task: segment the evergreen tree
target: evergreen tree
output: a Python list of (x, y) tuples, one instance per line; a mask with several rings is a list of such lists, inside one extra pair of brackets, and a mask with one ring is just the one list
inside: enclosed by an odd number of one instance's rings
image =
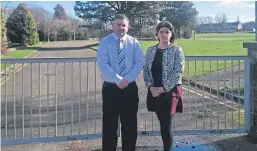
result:
[(36, 27), (34, 19), (31, 14), (29, 10), (25, 4), (22, 3), (18, 5), (18, 6), (13, 12), (10, 16), (7, 21), (7, 35), (9, 39), (12, 43), (15, 43), (27, 45), (27, 44), (32, 45), (36, 43), (37, 41), (38, 35), (36, 32)]
[(176, 37), (180, 38), (180, 33), (182, 28), (189, 28), (193, 29), (195, 25), (194, 25), (196, 22), (196, 17), (198, 13), (198, 12), (195, 7), (193, 2), (185, 1), (164, 1), (166, 2), (162, 2), (162, 4), (163, 8), (164, 8), (160, 14), (160, 19), (164, 19), (164, 18), (172, 23), (175, 28), (176, 33)]
[(29, 33), (28, 44), (31, 45), (35, 44), (37, 43), (39, 38), (38, 35), (36, 28), (35, 20), (34, 19), (31, 13), (28, 13), (28, 17), (27, 15), (28, 21), (28, 29)]
[(4, 12), (1, 6), (1, 55), (6, 55), (7, 53), (7, 43), (6, 32), (5, 21), (5, 17)]

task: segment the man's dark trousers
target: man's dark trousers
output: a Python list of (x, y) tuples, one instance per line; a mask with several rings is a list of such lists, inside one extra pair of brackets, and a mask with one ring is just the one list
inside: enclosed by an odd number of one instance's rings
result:
[(138, 92), (138, 88), (136, 82), (131, 82), (126, 88), (122, 89), (118, 88), (117, 84), (105, 82), (104, 81), (102, 90), (103, 108), (102, 107), (103, 115), (103, 128), (102, 145), (103, 151), (116, 151), (117, 141), (118, 118), (120, 117), (121, 126), (122, 146), (122, 151), (135, 151), (135, 147), (137, 138), (137, 116), (139, 99)]

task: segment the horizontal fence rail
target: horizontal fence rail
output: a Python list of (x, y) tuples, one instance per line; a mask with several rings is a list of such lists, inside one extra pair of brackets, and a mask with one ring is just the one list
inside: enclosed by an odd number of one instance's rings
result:
[[(96, 62), (96, 57), (90, 58), (37, 58), (15, 59), (2, 59), (1, 65), (2, 71), (1, 87), (2, 91), (1, 100), (1, 141), (2, 145), (10, 145), (40, 142), (40, 143), (83, 139), (92, 139), (101, 138), (102, 118), (102, 98), (101, 94), (102, 84), (101, 74)], [(215, 133), (234, 133), (247, 132), (250, 122), (249, 87), (249, 61), (247, 56), (211, 56), (209, 57), (197, 56), (186, 57), (185, 70), (183, 78), (183, 87), (184, 113), (180, 113), (176, 114), (173, 126), (175, 135), (195, 134), (195, 135)], [(146, 90), (141, 72), (137, 80), (140, 98), (138, 116), (138, 135), (160, 135), (160, 131), (159, 122), (155, 114), (146, 110)]]

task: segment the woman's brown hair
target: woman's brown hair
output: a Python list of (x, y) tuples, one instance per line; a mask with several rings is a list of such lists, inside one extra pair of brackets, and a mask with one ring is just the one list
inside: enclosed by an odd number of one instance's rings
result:
[(159, 23), (156, 27), (156, 35), (158, 38), (158, 42), (159, 40), (158, 33), (161, 28), (164, 27), (168, 28), (171, 32), (172, 35), (170, 39), (170, 42), (173, 43), (175, 42), (175, 34), (173, 25), (168, 21), (163, 21)]

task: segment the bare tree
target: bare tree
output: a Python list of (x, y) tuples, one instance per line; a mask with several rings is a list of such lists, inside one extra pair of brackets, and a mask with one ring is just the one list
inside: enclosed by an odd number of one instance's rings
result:
[(199, 25), (207, 23), (205, 21), (205, 18), (203, 17), (199, 17), (198, 19), (198, 23)]
[(7, 1), (5, 2), (1, 2), (0, 4), (3, 10), (4, 12), (5, 10), (8, 6), (10, 2), (11, 1)]
[(44, 20), (43, 27), (45, 35), (46, 38), (47, 36), (47, 40), (49, 43), (50, 37), (52, 26), (52, 16), (54, 16), (50, 13), (46, 11), (45, 10), (44, 16)]
[(38, 31), (40, 39), (45, 41), (49, 41), (50, 33), (51, 35), (50, 28), (53, 16), (53, 13), (51, 13), (46, 10), (41, 6), (35, 5), (37, 4), (27, 4), (28, 7), (30, 11), (33, 16), (36, 23), (37, 33)]
[(1, 4), (3, 11), (5, 15), (5, 21), (7, 21), (7, 20), (12, 13), (15, 8), (8, 7), (11, 2), (12, 1), (7, 1), (5, 2), (1, 2)]
[(35, 20), (36, 24), (38, 30), (44, 31), (44, 29), (42, 28), (44, 28), (43, 24), (44, 26), (44, 21), (46, 13), (49, 13), (41, 6), (31, 4), (27, 7), (29, 7), (29, 9), (31, 12)]
[(68, 33), (69, 33), (69, 30), (70, 32), (72, 26), (70, 21), (68, 20), (67, 20), (56, 19), (52, 20), (50, 28), (51, 33), (54, 34), (55, 38), (55, 40), (58, 40), (58, 37), (57, 36), (61, 34)]
[(224, 13), (223, 12), (222, 19), (222, 23), (224, 23), (222, 24), (227, 23), (227, 19), (228, 19)]
[(76, 40), (76, 34), (79, 33), (79, 25), (81, 25), (81, 22), (79, 20), (72, 17), (69, 17), (70, 24), (71, 26), (71, 30), (69, 31), (71, 31), (73, 36), (73, 40)]
[(223, 14), (219, 13), (215, 16), (215, 21), (218, 23), (222, 23), (223, 19)]
[(208, 17), (205, 17), (207, 23), (211, 24), (212, 22), (213, 24), (213, 18), (210, 16), (206, 16)]
[(203, 17), (199, 17), (197, 21), (198, 23), (198, 25), (205, 24), (209, 24), (213, 23), (213, 17), (209, 16), (201, 16)]

